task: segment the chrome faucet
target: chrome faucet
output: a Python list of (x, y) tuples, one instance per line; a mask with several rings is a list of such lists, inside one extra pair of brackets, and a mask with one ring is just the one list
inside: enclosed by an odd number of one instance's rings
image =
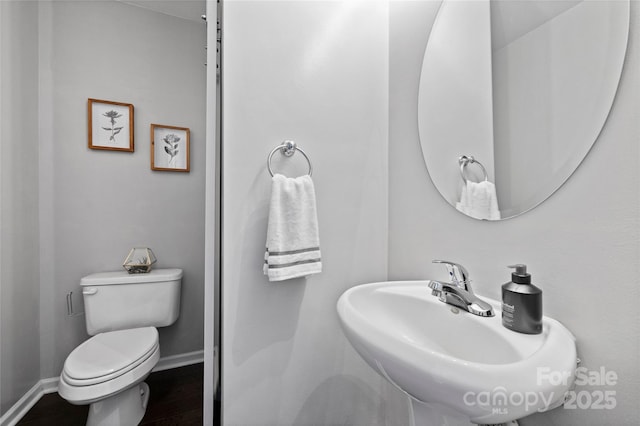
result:
[(463, 309), (475, 315), (489, 317), (494, 315), (492, 306), (475, 295), (471, 287), (468, 271), (462, 266), (456, 263), (442, 260), (433, 260), (433, 263), (439, 263), (446, 266), (450, 276), (450, 282), (444, 282), (428, 280), (428, 285), (432, 290), (432, 295), (436, 296), (443, 302)]

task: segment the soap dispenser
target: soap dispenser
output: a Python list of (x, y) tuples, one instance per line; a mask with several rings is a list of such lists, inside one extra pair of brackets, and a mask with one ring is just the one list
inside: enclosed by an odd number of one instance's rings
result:
[(542, 331), (542, 291), (531, 283), (531, 276), (527, 271), (526, 265), (522, 264), (508, 266), (515, 269), (512, 275), (512, 280), (502, 286), (502, 324), (507, 328), (521, 333), (530, 334), (540, 334)]

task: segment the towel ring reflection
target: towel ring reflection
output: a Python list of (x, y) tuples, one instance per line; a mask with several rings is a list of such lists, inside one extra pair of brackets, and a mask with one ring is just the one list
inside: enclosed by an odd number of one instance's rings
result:
[(465, 184), (467, 183), (467, 179), (465, 175), (465, 167), (470, 164), (477, 164), (481, 169), (483, 173), (484, 177), (484, 181), (488, 181), (488, 176), (487, 172), (485, 168), (482, 164), (472, 156), (463, 155), (459, 157), (460, 171), (462, 179)]
[(271, 161), (274, 154), (279, 150), (280, 150), (282, 154), (288, 157), (292, 156), (297, 149), (300, 153), (304, 156), (308, 163), (309, 168), (308, 175), (311, 176), (312, 174), (312, 164), (309, 158), (305, 152), (300, 148), (297, 145), (294, 141), (289, 140), (285, 140), (282, 144), (274, 148), (270, 153), (268, 157), (267, 166), (269, 172), (272, 177), (274, 176), (271, 166)]

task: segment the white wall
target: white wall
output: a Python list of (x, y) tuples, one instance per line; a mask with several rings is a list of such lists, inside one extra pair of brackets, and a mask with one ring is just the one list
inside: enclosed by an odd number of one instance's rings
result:
[[(387, 278), (387, 258), (388, 18), (386, 2), (357, 2), (230, 1), (224, 4), (223, 97), (223, 290), (223, 419), (225, 425), (396, 425), (406, 423), (406, 401), (361, 360), (343, 336), (335, 309), (338, 297), (350, 286)], [(324, 272), (311, 278), (269, 283), (262, 273), (270, 183), (266, 162), (268, 153), (285, 139), (295, 139), (313, 161)], [(275, 154), (273, 168), (290, 176), (306, 172), (307, 166), (301, 154), (287, 159)]]
[[(179, 267), (184, 269), (181, 314), (176, 324), (160, 330), (162, 357), (203, 349), (205, 125), (205, 91), (206, 31), (204, 23), (177, 18), (116, 2), (60, 2), (41, 4), (40, 17), (41, 45), (41, 107), (40, 160), (41, 223), (46, 224), (41, 241), (42, 377), (58, 376), (66, 357), (86, 336), (83, 316), (71, 318), (66, 317), (65, 294), (74, 290), (77, 309), (82, 310), (78, 281), (83, 275), (98, 271), (118, 270), (132, 246), (150, 246), (158, 258), (157, 268)], [(134, 104), (135, 153), (91, 150), (87, 148), (87, 101), (89, 97)], [(188, 127), (191, 131), (191, 171), (187, 173), (150, 171), (150, 123)]]
[(602, 366), (617, 373), (620, 379), (616, 387), (583, 387), (578, 390), (615, 390), (617, 406), (614, 410), (559, 410), (534, 416), (522, 421), (522, 425), (635, 425), (640, 414), (637, 402), (640, 397), (640, 373), (637, 360), (640, 341), (640, 315), (636, 306), (640, 293), (637, 278), (639, 272), (640, 154), (639, 150), (640, 122), (639, 5), (633, 1), (630, 41), (625, 67), (615, 103), (602, 133), (589, 155), (568, 182), (539, 207), (521, 216), (501, 222), (480, 222), (460, 214), (443, 199), (430, 181), (422, 158), (415, 120), (420, 65), (434, 11), (429, 2), (391, 2), (390, 43), (390, 97), (389, 190), (389, 279), (443, 278), (445, 272), (429, 261), (438, 257), (457, 261), (468, 267), (478, 294), (498, 299), (501, 285), (509, 280), (509, 272), (504, 266), (517, 262), (528, 263), (535, 282), (544, 290), (544, 313), (560, 320), (577, 335), (579, 355), (585, 367), (595, 370)]
[(37, 4), (33, 2), (4, 2), (0, 3), (0, 103), (0, 271), (0, 415), (4, 414), (40, 377), (39, 332), (38, 328), (39, 308), (38, 143), (38, 58)]

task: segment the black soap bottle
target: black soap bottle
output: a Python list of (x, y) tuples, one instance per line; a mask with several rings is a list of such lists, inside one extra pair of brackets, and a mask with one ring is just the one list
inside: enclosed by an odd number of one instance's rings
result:
[(527, 273), (527, 267), (523, 264), (516, 264), (508, 267), (516, 269), (512, 274), (512, 281), (507, 283), (502, 286), (502, 322), (505, 327), (518, 332), (528, 334), (540, 334), (542, 331), (542, 290), (535, 286), (531, 282), (531, 275)]

